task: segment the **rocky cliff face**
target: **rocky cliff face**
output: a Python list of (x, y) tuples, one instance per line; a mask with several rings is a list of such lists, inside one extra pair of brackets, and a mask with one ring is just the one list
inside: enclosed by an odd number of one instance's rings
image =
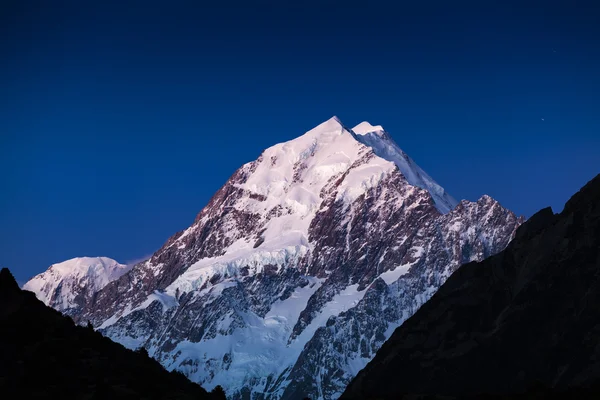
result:
[[(398, 399), (425, 396), (429, 398), (484, 398), (486, 394), (501, 398), (597, 398), (600, 393), (600, 319), (597, 311), (600, 304), (600, 174), (569, 200), (562, 212), (556, 215), (548, 208), (540, 211), (518, 229), (516, 236), (506, 250), (481, 262), (462, 266), (416, 314), (403, 324), (380, 349), (375, 357), (350, 384), (343, 397), (349, 399)], [(337, 331), (333, 328), (327, 337), (334, 339)]]
[(86, 299), (74, 318), (92, 321), (105, 335), (133, 349), (142, 345), (167, 368), (179, 370), (209, 389), (221, 384), (233, 398), (271, 399), (311, 397), (329, 399), (339, 396), (351, 378), (362, 369), (397, 326), (416, 311), (461, 264), (485, 258), (506, 248), (521, 220), (486, 195), (476, 202), (457, 202), (394, 143), (382, 127), (363, 123), (349, 130), (334, 117), (300, 137), (265, 150), (257, 160), (243, 165), (213, 197), (189, 228), (174, 235), (158, 252)]

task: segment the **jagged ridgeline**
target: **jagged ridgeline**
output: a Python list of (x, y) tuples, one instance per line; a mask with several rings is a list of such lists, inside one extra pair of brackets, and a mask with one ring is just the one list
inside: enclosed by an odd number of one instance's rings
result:
[(402, 150), (382, 127), (363, 122), (350, 130), (334, 117), (295, 139), (267, 148), (257, 159), (240, 167), (202, 210), (189, 228), (175, 234), (149, 259), (129, 269), (110, 259), (77, 259), (54, 265), (25, 285), (47, 303), (84, 324), (88, 319), (105, 335), (133, 350), (142, 346), (169, 370), (176, 369), (208, 389), (221, 384), (232, 398), (273, 399), (336, 399), (397, 327), (413, 314), (462, 263), (479, 261), (504, 249), (522, 221), (487, 195), (474, 202), (455, 200)]
[(543, 209), (518, 229), (516, 236), (506, 250), (479, 263), (475, 262), (462, 266), (417, 313), (404, 323), (381, 348), (373, 360), (354, 379), (342, 397), (346, 399), (413, 399), (417, 398), (446, 399), (600, 399), (600, 225), (600, 174), (569, 200), (560, 214), (554, 214), (550, 208)]
[(3, 399), (191, 399), (225, 399), (223, 393), (208, 393), (198, 385), (191, 382), (181, 373), (167, 371), (144, 351), (131, 351), (103, 336), (90, 326), (86, 327), (76, 326), (73, 320), (46, 306), (31, 293), (20, 289), (9, 270), (5, 268), (0, 271), (0, 392)]

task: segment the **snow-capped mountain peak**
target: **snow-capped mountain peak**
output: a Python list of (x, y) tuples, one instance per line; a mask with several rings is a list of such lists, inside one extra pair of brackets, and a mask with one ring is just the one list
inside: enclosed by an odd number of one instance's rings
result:
[(329, 119), (324, 121), (318, 125), (308, 131), (302, 136), (307, 135), (311, 136), (316, 135), (323, 133), (337, 132), (340, 134), (343, 132), (341, 131), (346, 129), (342, 122), (338, 117), (334, 115)]
[(46, 304), (61, 311), (65, 311), (79, 306), (76, 298), (84, 292), (91, 294), (101, 289), (113, 280), (117, 279), (130, 270), (131, 266), (125, 265), (107, 257), (78, 257), (59, 263), (51, 265), (45, 272), (37, 275), (24, 285), (22, 289), (34, 292), (38, 298)]
[[(283, 179), (289, 179), (289, 174), (273, 173), (272, 169), (277, 167), (277, 160), (285, 159), (289, 163), (296, 163), (301, 162), (311, 156), (318, 155), (311, 163), (318, 166), (319, 172), (325, 172), (322, 178), (338, 170), (343, 170), (349, 165), (363, 155), (361, 144), (370, 149), (380, 160), (379, 164), (383, 166), (382, 160), (395, 164), (410, 184), (426, 190), (430, 193), (438, 210), (443, 213), (447, 213), (459, 203), (450, 195), (408, 156), (394, 141), (381, 125), (373, 125), (365, 120), (350, 130), (345, 126), (338, 117), (334, 116), (297, 138), (274, 146), (266, 150), (262, 156), (273, 161), (268, 167), (270, 172), (258, 175), (270, 179), (276, 175)], [(259, 186), (266, 189), (270, 187), (261, 181)]]
[(298, 137), (265, 149), (257, 159), (241, 166), (207, 203), (190, 227), (172, 236), (153, 256), (98, 290), (93, 278), (88, 285), (80, 277), (87, 273), (61, 274), (62, 268), (52, 268), (41, 278), (47, 285), (34, 281), (26, 284), (41, 293), (53, 307), (71, 314), (77, 322), (91, 321), (104, 334), (130, 348), (142, 346), (168, 369), (177, 369), (209, 389), (218, 384), (225, 387), (232, 399), (251, 398), (265, 400), (314, 398), (336, 399), (350, 379), (366, 364), (393, 330), (427, 300), (453, 271), (465, 262), (480, 260), (506, 247), (520, 222), (510, 211), (491, 201), (464, 202), (459, 205), (400, 149), (383, 128), (364, 122), (350, 130), (335, 116)]

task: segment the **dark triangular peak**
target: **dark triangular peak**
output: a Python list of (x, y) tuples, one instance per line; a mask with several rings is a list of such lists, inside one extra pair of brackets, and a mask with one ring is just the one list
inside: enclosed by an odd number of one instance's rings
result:
[(553, 211), (551, 207), (547, 207), (540, 210), (530, 217), (525, 224), (521, 225), (517, 230), (515, 238), (523, 239), (530, 236), (534, 235), (540, 231), (547, 227), (556, 221), (556, 216)]
[(560, 214), (553, 214), (550, 208), (543, 209), (522, 226), (506, 250), (479, 263), (470, 263), (457, 270), (428, 302), (399, 328), (381, 348), (375, 357), (349, 385), (342, 399), (399, 399), (425, 395), (437, 398), (533, 398), (600, 398), (600, 308), (600, 176), (597, 176), (571, 198)]
[(597, 216), (598, 208), (600, 201), (600, 174), (599, 174), (589, 182), (566, 203), (563, 213), (573, 213), (581, 215), (590, 214)]
[(14, 291), (18, 291), (19, 287), (14, 277), (7, 267), (0, 270), (0, 292)]
[(83, 399), (223, 399), (222, 394), (211, 394), (179, 373), (168, 372), (157, 362), (141, 352), (133, 352), (103, 336), (91, 327), (76, 326), (71, 319), (46, 306), (32, 293), (20, 290), (14, 278), (8, 269), (4, 268), (0, 272), (0, 391), (3, 399), (43, 399), (58, 398)]

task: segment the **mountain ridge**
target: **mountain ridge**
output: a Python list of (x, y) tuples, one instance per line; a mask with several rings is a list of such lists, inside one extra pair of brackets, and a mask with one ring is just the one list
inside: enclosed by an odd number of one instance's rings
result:
[[(600, 337), (600, 321), (595, 311), (600, 303), (600, 206), (600, 174), (589, 182), (568, 201), (561, 213), (554, 214), (549, 207), (539, 211), (517, 230), (515, 238), (504, 251), (481, 262), (466, 264), (453, 274), (431, 299), (391, 336), (371, 362), (354, 379), (341, 397), (345, 399), (358, 398), (398, 399), (429, 395), (433, 398), (474, 398), (484, 394), (501, 398), (513, 396), (527, 396), (541, 398), (597, 398), (600, 388), (599, 348), (595, 345)], [(453, 374), (443, 374), (444, 370)]]

